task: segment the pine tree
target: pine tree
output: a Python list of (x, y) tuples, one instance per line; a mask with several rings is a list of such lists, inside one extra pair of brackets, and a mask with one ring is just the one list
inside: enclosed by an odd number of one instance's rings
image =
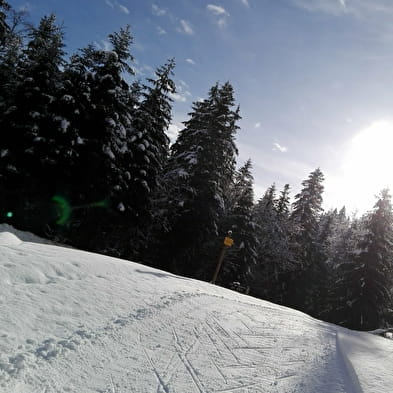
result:
[(235, 169), (235, 158), (237, 151), (234, 139), (238, 127), (236, 123), (240, 118), (238, 108), (234, 110), (233, 88), (228, 82), (221, 86), (217, 84), (210, 89), (208, 98), (200, 102), (195, 102), (189, 120), (184, 123), (185, 127), (180, 133), (176, 143), (172, 146), (170, 159), (166, 168), (165, 180), (169, 195), (168, 215), (170, 223), (170, 231), (164, 238), (160, 254), (161, 266), (180, 273), (204, 279), (211, 279), (222, 240), (219, 236), (219, 224), (225, 211), (225, 195), (228, 191)]
[(351, 275), (356, 269), (354, 262), (354, 258), (357, 253), (359, 243), (365, 235), (367, 231), (366, 226), (366, 221), (365, 217), (359, 218), (354, 217), (347, 227), (337, 233), (334, 246), (333, 245), (331, 260), (331, 269), (332, 273), (330, 283), (330, 289), (328, 295), (328, 307), (324, 316), (328, 320), (344, 326), (348, 326), (348, 309), (351, 305), (353, 292), (352, 288), (353, 284)]
[(21, 61), (23, 45), (23, 41), (26, 37), (26, 31), (32, 31), (25, 19), (25, 12), (21, 11), (16, 11), (3, 2), (3, 7), (0, 3), (0, 18), (3, 22), (0, 21), (0, 26), (2, 23), (4, 27), (0, 27), (3, 33), (3, 37), (0, 41), (0, 121), (2, 124), (4, 114), (7, 109), (12, 106), (18, 80), (18, 67), (16, 67)]
[(233, 282), (239, 282), (245, 286), (250, 286), (250, 273), (252, 269), (256, 264), (258, 241), (256, 237), (256, 225), (253, 219), (254, 194), (253, 189), (253, 177), (251, 173), (252, 164), (250, 158), (235, 174), (234, 182), (230, 192), (230, 204), (227, 209), (223, 222), (220, 226), (223, 231), (230, 229), (234, 240), (234, 244), (227, 252), (219, 281), (229, 288)]
[[(154, 209), (159, 208), (154, 201), (163, 190), (160, 184), (160, 180), (169, 155), (169, 139), (166, 134), (171, 120), (172, 101), (170, 94), (175, 92), (175, 85), (172, 78), (175, 61), (169, 60), (165, 65), (156, 69), (156, 79), (148, 78), (149, 85), (144, 85), (141, 89), (142, 100), (134, 112), (131, 135), (128, 145), (128, 162), (130, 177), (130, 190), (128, 196), (129, 209), (134, 213), (129, 223), (132, 228), (133, 247), (134, 253), (138, 248), (135, 240), (141, 237), (141, 243), (146, 243), (145, 238), (148, 232), (153, 236), (154, 231), (153, 227)], [(145, 258), (151, 259), (151, 251), (147, 249), (143, 252)]]
[(318, 241), (319, 221), (320, 215), (322, 211), (322, 194), (324, 188), (322, 184), (324, 177), (320, 169), (318, 168), (309, 175), (308, 179), (302, 182), (303, 189), (295, 196), (295, 200), (290, 218), (293, 233), (291, 241), (298, 267), (298, 271), (288, 277), (288, 284), (289, 288), (288, 297), (288, 304), (294, 307), (299, 308), (309, 313), (316, 313), (318, 309), (318, 303), (321, 299), (321, 294), (319, 290), (321, 282), (324, 278), (324, 267), (319, 257)]
[(3, 149), (0, 166), (4, 184), (7, 191), (6, 202), (7, 208), (16, 211), (14, 224), (43, 233), (44, 227), (51, 218), (49, 205), (50, 185), (54, 177), (46, 178), (55, 170), (58, 147), (54, 130), (59, 127), (59, 120), (53, 115), (57, 94), (61, 86), (61, 73), (60, 69), (63, 64), (63, 33), (61, 28), (56, 25), (56, 19), (54, 14), (41, 19), (39, 26), (31, 30), (29, 34), (29, 41), (16, 66), (16, 78), (14, 95), (8, 103), (1, 121), (1, 145)]
[(256, 233), (258, 238), (259, 246), (257, 250), (257, 263), (252, 272), (253, 278), (252, 289), (251, 293), (259, 297), (267, 299), (282, 304), (286, 290), (283, 278), (287, 274), (293, 270), (293, 258), (289, 241), (289, 233), (290, 229), (288, 220), (289, 202), (289, 186), (286, 184), (278, 199), (274, 183), (266, 192), (263, 197), (259, 200), (254, 209), (254, 218), (256, 222)]
[[(68, 109), (65, 115), (70, 124), (69, 128), (76, 139), (75, 152), (77, 159), (72, 171), (71, 193), (73, 205), (84, 205), (93, 207), (79, 210), (74, 214), (73, 221), (83, 223), (72, 231), (75, 241), (80, 242), (89, 249), (113, 255), (120, 256), (125, 243), (128, 242), (128, 234), (118, 228), (123, 226), (129, 216), (128, 195), (131, 189), (130, 159), (129, 142), (132, 137), (132, 122), (137, 98), (125, 79), (127, 75), (134, 75), (130, 63), (134, 60), (129, 50), (133, 39), (128, 26), (117, 33), (110, 34), (108, 38), (112, 46), (111, 50), (101, 50), (90, 45), (71, 58), (70, 64), (65, 71), (66, 85), (69, 93), (65, 92), (64, 97), (68, 98)], [(105, 204), (107, 209), (100, 208)], [(95, 206), (100, 206), (99, 212)]]
[(345, 274), (345, 284), (347, 288), (346, 306), (347, 318), (345, 322), (347, 327), (365, 330), (370, 330), (386, 326), (387, 320), (391, 319), (390, 310), (391, 300), (391, 290), (393, 282), (393, 271), (392, 267), (393, 249), (393, 216), (391, 198), (388, 189), (383, 189), (381, 194), (366, 222), (366, 233), (358, 244), (358, 248), (352, 255), (351, 269), (342, 269)]
[(290, 186), (289, 184), (285, 184), (284, 188), (280, 193), (280, 195), (277, 201), (277, 208), (276, 208), (278, 216), (284, 218), (288, 218), (289, 212), (290, 199), (289, 196), (290, 190)]

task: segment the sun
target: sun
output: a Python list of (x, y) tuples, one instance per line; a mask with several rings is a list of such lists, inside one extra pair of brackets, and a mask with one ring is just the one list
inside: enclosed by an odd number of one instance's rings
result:
[(385, 120), (375, 122), (355, 135), (349, 144), (349, 148), (343, 160), (341, 183), (346, 200), (349, 200), (349, 204), (358, 209), (360, 213), (370, 210), (376, 202), (375, 196), (384, 188), (388, 187), (393, 192), (393, 123)]

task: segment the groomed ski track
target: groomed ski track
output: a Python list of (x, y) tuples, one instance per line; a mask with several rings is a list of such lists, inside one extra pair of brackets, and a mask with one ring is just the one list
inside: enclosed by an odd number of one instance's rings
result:
[(71, 249), (19, 241), (12, 234), (0, 234), (0, 392), (9, 393), (93, 392), (104, 393), (216, 393), (223, 392), (338, 393), (387, 392), (393, 386), (391, 372), (393, 346), (390, 341), (367, 333), (352, 332), (314, 319), (300, 312), (249, 297), (205, 283), (181, 277), (133, 263)]

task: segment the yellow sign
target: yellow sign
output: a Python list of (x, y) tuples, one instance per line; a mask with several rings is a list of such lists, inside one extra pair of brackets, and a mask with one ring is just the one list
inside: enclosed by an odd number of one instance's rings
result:
[(224, 241), (224, 245), (230, 247), (233, 245), (234, 241), (233, 239), (229, 237), (225, 237)]

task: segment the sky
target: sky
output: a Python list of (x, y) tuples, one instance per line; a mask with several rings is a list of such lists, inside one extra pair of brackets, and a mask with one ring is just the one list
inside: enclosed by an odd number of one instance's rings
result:
[(240, 105), (242, 119), (237, 139), (239, 149), (238, 166), (242, 165), (249, 157), (253, 160), (256, 199), (274, 182), (279, 190), (288, 182), (294, 196), (310, 172), (319, 167), (325, 175), (324, 209), (346, 206), (348, 212), (362, 213), (372, 208), (380, 191), (387, 186), (393, 189), (393, 1), (389, 0), (96, 0), (33, 0), (27, 1), (7, 0), (14, 8), (26, 10), (35, 23), (43, 16), (53, 12), (64, 27), (68, 54), (91, 43), (106, 49), (108, 34), (130, 23), (134, 39), (132, 51), (136, 61), (134, 67), (139, 78), (150, 77), (156, 68), (172, 57), (176, 60), (175, 81), (177, 86), (170, 135), (174, 138), (191, 109), (192, 102), (206, 97), (209, 88), (217, 82), (230, 81), (234, 87), (236, 103)]

